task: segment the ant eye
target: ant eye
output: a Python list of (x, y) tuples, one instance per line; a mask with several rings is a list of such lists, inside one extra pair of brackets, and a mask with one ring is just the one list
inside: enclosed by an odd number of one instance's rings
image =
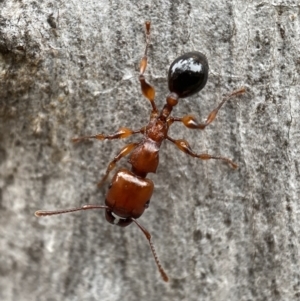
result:
[(144, 207), (145, 205), (145, 208), (148, 208), (150, 203), (150, 200), (149, 200), (145, 203)]
[(183, 55), (174, 60), (169, 69), (168, 76), (168, 84), (170, 92), (176, 93), (180, 98), (184, 98), (192, 95), (198, 92), (203, 89), (207, 81), (209, 68), (207, 59), (204, 54), (194, 51), (195, 52), (190, 52)]

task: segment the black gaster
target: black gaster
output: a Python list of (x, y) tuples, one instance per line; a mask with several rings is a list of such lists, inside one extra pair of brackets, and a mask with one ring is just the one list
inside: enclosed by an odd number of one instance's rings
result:
[(170, 92), (176, 93), (180, 98), (184, 98), (192, 95), (198, 92), (203, 89), (206, 84), (208, 77), (208, 71), (209, 69), (208, 62), (204, 54), (196, 51), (188, 52), (174, 60), (169, 69), (168, 76), (168, 84)]

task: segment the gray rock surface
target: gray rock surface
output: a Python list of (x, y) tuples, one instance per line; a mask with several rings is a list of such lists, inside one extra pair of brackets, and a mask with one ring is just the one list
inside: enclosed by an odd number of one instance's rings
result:
[[(126, 0), (44, 1), (6, 0), (0, 2), (0, 301), (102, 300), (199, 301), (298, 300), (300, 296), (299, 229), (300, 214), (299, 195), (300, 96), (299, 80), (300, 72), (299, 1), (246, 1), (242, 0), (190, 1), (134, 1)], [(161, 280), (145, 238), (135, 225), (123, 229), (107, 224), (103, 211), (92, 211), (38, 219), (34, 215), (35, 210), (67, 208), (89, 203), (104, 204), (107, 185), (97, 190), (96, 183), (104, 173), (108, 163), (127, 141), (138, 141), (136, 136), (124, 141), (90, 142), (74, 145), (69, 141), (74, 136), (99, 132), (112, 133), (122, 126), (138, 129), (149, 119), (150, 103), (141, 94), (138, 79), (138, 66), (145, 46), (144, 20), (152, 20), (152, 32), (147, 79), (155, 86), (157, 106), (162, 107), (168, 92), (166, 77), (168, 66), (179, 55), (192, 50), (199, 50), (207, 55), (210, 65), (209, 83), (198, 95), (182, 100), (174, 110), (175, 117), (191, 113), (203, 121), (225, 93), (242, 86), (247, 88), (247, 94), (227, 103), (214, 123), (204, 131), (189, 130), (177, 123), (170, 131), (171, 137), (187, 139), (195, 151), (228, 156), (240, 165), (236, 172), (225, 164), (214, 161), (201, 161), (188, 157), (167, 142), (162, 145), (158, 172), (149, 176), (155, 183), (155, 190), (149, 208), (139, 220), (151, 232), (160, 260), (171, 278), (167, 284)], [(130, 166), (124, 158), (118, 166)]]

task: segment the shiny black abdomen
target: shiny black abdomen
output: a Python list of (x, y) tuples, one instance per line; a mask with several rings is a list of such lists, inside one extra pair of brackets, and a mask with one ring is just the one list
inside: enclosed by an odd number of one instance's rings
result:
[(174, 92), (181, 98), (187, 97), (192, 95), (200, 91), (205, 85), (207, 81), (209, 68), (207, 59), (206, 59), (205, 55), (196, 51), (188, 52), (174, 60), (169, 69), (168, 76), (168, 84), (170, 92)]

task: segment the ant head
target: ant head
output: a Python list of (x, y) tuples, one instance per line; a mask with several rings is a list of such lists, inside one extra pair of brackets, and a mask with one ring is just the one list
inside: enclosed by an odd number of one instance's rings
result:
[(107, 209), (105, 213), (106, 220), (110, 223), (114, 225), (120, 226), (121, 227), (125, 227), (131, 224), (134, 221), (130, 218), (124, 218), (116, 217), (111, 211)]
[(196, 51), (186, 53), (174, 60), (169, 69), (168, 76), (168, 84), (170, 92), (177, 94), (179, 98), (184, 98), (192, 95), (198, 92), (203, 89), (207, 81), (209, 68), (207, 59), (206, 59), (205, 55)]

